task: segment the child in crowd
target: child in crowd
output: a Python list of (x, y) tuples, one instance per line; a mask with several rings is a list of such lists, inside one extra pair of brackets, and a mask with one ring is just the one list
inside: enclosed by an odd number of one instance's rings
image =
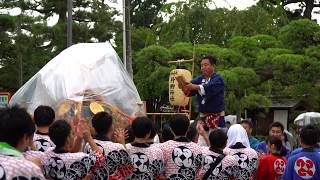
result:
[(35, 134), (34, 135), (33, 141), (35, 148), (35, 150), (43, 152), (47, 150), (47, 149), (51, 147), (55, 147), (54, 143), (50, 140), (48, 133), (50, 125), (52, 124), (55, 118), (55, 113), (53, 109), (51, 107), (47, 106), (43, 106), (41, 105), (36, 108), (34, 112), (34, 121), (36, 125), (37, 129)]
[(282, 140), (279, 137), (275, 136), (269, 136), (266, 141), (269, 154), (261, 157), (259, 163), (258, 169), (257, 172), (257, 180), (271, 179), (274, 180), (280, 180), (284, 172), (287, 161), (286, 161), (285, 157), (281, 156), (281, 149), (283, 148), (282, 144)]

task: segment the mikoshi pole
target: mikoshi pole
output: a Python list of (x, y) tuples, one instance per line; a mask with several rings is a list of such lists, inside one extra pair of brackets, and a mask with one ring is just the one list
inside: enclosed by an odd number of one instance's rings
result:
[(72, 0), (68, 0), (67, 5), (68, 11), (67, 26), (67, 47), (70, 47), (72, 44), (72, 14), (73, 4)]

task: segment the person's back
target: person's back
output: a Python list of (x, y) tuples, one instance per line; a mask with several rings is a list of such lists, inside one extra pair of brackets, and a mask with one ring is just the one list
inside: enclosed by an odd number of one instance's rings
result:
[(177, 139), (168, 141), (162, 144), (161, 145), (160, 147), (162, 151), (164, 156), (164, 160), (166, 169), (165, 174), (167, 178), (174, 178), (183, 177), (187, 179), (194, 179), (196, 174), (198, 173), (201, 167), (202, 159), (202, 155), (201, 146), (189, 141), (187, 138), (179, 138)]
[(170, 140), (164, 143), (159, 146), (163, 152), (165, 169), (165, 176), (169, 179), (188, 179), (193, 180), (199, 172), (202, 165), (202, 154), (200, 146), (190, 141), (186, 136), (187, 131), (189, 126), (189, 120), (186, 116), (182, 115), (178, 115), (169, 121), (170, 127), (172, 130), (176, 140)]
[(320, 153), (313, 150), (304, 149), (299, 153), (289, 158), (287, 168), (285, 173), (283, 179), (294, 180), (302, 179), (319, 180), (320, 178)]
[(238, 177), (235, 179), (242, 179), (240, 180), (250, 179), (254, 179), (256, 170), (257, 170), (258, 160), (258, 156), (256, 152), (256, 151), (251, 148), (243, 147), (234, 147), (232, 148), (225, 148), (223, 152), (227, 155), (231, 155), (232, 156), (237, 160), (239, 169), (240, 172)]
[(236, 159), (232, 156), (223, 154), (223, 150), (226, 145), (227, 140), (227, 136), (225, 132), (224, 131), (220, 129), (215, 129), (217, 130), (212, 131), (209, 136), (210, 143), (210, 147), (202, 147), (202, 152), (204, 160), (203, 162), (203, 166), (199, 174), (199, 179), (202, 179), (207, 180), (205, 179), (227, 180), (236, 178), (239, 172), (238, 164)]
[(131, 157), (132, 162), (134, 166), (134, 172), (127, 178), (130, 179), (146, 179), (150, 178), (153, 179), (157, 179), (163, 174), (164, 170), (164, 160), (162, 152), (160, 148), (146, 144), (136, 143), (135, 144), (134, 142), (127, 145), (127, 149)]
[(81, 178), (82, 179), (86, 177), (89, 173), (91, 171), (92, 173), (93, 165), (94, 165), (96, 160), (96, 156), (87, 154), (82, 152), (74, 153), (62, 151), (55, 151), (54, 148), (50, 148), (45, 152), (45, 156), (43, 157), (42, 162), (44, 166), (45, 173), (47, 178), (52, 179), (77, 179)]
[(280, 155), (280, 153), (282, 146), (282, 142), (280, 138), (273, 136), (269, 136), (267, 139), (267, 145), (269, 153), (268, 155), (265, 155), (260, 158), (257, 173), (257, 180), (271, 179), (276, 180), (280, 180), (284, 172), (287, 162), (287, 161), (284, 157)]
[[(97, 145), (101, 151), (105, 158), (108, 167), (110, 167), (107, 172), (108, 172), (107, 176), (112, 177), (123, 177), (129, 175), (132, 171), (132, 163), (128, 152), (124, 147), (122, 144), (113, 142), (108, 139), (102, 139), (95, 137), (94, 141)], [(88, 143), (87, 145), (86, 143), (84, 150), (85, 153), (90, 154), (92, 153), (92, 150)]]
[(315, 150), (316, 145), (319, 137), (319, 130), (316, 128), (312, 126), (307, 126), (303, 128), (302, 129), (300, 133), (300, 139), (301, 147), (303, 148), (302, 151), (297, 154), (292, 156), (288, 159), (288, 163), (286, 167), (283, 179), (288, 180), (304, 180), (302, 179), (319, 180), (320, 178), (320, 153)]
[(43, 152), (47, 150), (52, 147), (55, 147), (54, 143), (52, 142), (47, 134), (38, 132), (35, 132), (33, 140), (33, 144), (34, 144), (36, 150), (39, 151)]
[[(231, 179), (236, 178), (236, 176), (239, 170), (236, 158), (230, 155), (225, 155), (221, 161), (221, 162), (217, 164), (210, 174), (209, 179)], [(209, 147), (202, 147), (202, 152), (204, 159), (203, 166), (199, 174), (199, 177), (203, 177), (218, 158), (220, 154), (213, 151), (211, 151)]]
[(0, 178), (1, 180), (12, 179), (32, 179), (36, 180), (39, 179), (44, 179), (40, 168), (32, 162), (31, 162), (27, 160), (21, 155), (22, 156), (10, 155), (5, 155), (1, 153), (0, 154)]
[[(115, 143), (110, 140), (113, 134), (112, 118), (107, 112), (101, 112), (94, 115), (92, 119), (92, 124), (97, 134), (94, 138), (94, 141), (101, 151), (105, 158), (106, 166), (109, 167), (102, 172), (99, 172), (102, 177), (107, 176), (110, 178), (118, 178), (122, 179), (124, 177), (129, 175), (132, 171), (133, 167), (130, 158), (129, 154), (123, 145), (119, 143)], [(84, 148), (84, 152), (88, 154), (92, 154), (92, 150), (89, 144), (87, 143)]]
[(53, 122), (55, 118), (55, 113), (54, 111), (51, 107), (47, 106), (38, 106), (34, 112), (34, 121), (37, 127), (37, 130), (35, 134), (34, 135), (33, 142), (36, 149), (37, 150), (43, 152), (45, 151), (51, 147), (55, 147), (55, 145), (51, 140), (48, 134), (48, 131), (49, 127)]
[[(278, 156), (271, 154), (267, 155), (266, 155), (260, 158), (259, 162), (259, 166), (257, 174), (257, 180), (272, 179), (276, 180), (280, 180), (284, 172), (284, 171), (286, 164), (287, 163), (285, 158), (281, 156)], [(263, 173), (263, 175), (259, 172), (262, 171)], [(261, 165), (261, 169), (260, 167)]]
[(30, 141), (32, 141), (32, 136), (35, 130), (35, 127), (29, 114), (23, 109), (16, 107), (1, 110), (0, 115), (0, 179), (9, 179), (45, 179), (39, 167), (32, 162), (23, 157), (22, 151), (28, 147)]
[(85, 140), (89, 143), (94, 150), (92, 154), (88, 154), (81, 152), (73, 153), (74, 149), (74, 142), (76, 142), (75, 138), (72, 131), (71, 127), (66, 121), (62, 120), (57, 120), (50, 126), (49, 131), (49, 135), (51, 140), (56, 144), (56, 148), (50, 148), (46, 151), (42, 161), (44, 168), (46, 177), (49, 179), (82, 179), (90, 177), (93, 179), (101, 179), (100, 171), (107, 167), (105, 163), (104, 158), (98, 147), (97, 147), (92, 138), (90, 132), (89, 127), (85, 126), (81, 128), (83, 132), (83, 136)]
[(242, 180), (255, 179), (255, 175), (258, 163), (258, 156), (256, 151), (251, 148), (249, 142), (247, 134), (244, 128), (239, 124), (235, 124), (230, 127), (227, 134), (228, 136), (227, 147), (223, 150), (224, 154), (233, 156), (237, 161), (238, 163), (239, 173), (236, 179)]
[[(299, 147), (297, 148), (292, 151), (291, 150), (290, 157), (295, 155), (301, 152), (302, 152), (303, 148), (301, 147)], [(315, 151), (320, 153), (320, 148), (319, 147), (315, 147), (314, 149)]]
[(134, 168), (133, 173), (125, 178), (128, 179), (138, 179), (143, 180), (154, 179), (158, 179), (163, 176), (164, 168), (164, 162), (163, 155), (161, 149), (156, 146), (152, 145), (153, 141), (152, 141), (156, 133), (155, 129), (153, 127), (152, 120), (146, 117), (138, 117), (132, 121), (132, 127), (133, 133), (135, 137), (134, 141), (128, 144), (127, 145), (127, 149), (130, 155)]

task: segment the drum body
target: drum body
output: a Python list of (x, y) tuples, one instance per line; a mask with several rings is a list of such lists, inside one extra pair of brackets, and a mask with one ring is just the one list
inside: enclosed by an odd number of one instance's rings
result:
[(192, 78), (191, 72), (185, 69), (175, 69), (170, 72), (169, 81), (169, 101), (171, 105), (176, 106), (185, 106), (187, 105), (189, 101), (189, 97), (186, 97), (184, 93), (181, 88), (179, 88), (177, 79), (176, 78), (180, 76), (181, 77), (187, 82), (190, 82)]

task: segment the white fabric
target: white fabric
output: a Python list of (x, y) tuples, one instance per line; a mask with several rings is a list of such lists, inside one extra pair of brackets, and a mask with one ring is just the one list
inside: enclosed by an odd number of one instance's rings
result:
[(155, 142), (153, 143), (160, 143), (160, 140), (158, 134), (155, 135), (157, 136), (155, 136), (153, 141)]
[(228, 138), (227, 143), (227, 147), (233, 146), (234, 145), (238, 142), (242, 143), (245, 147), (249, 147), (250, 149), (250, 145), (248, 137), (246, 132), (244, 128), (239, 124), (233, 124), (229, 129), (227, 133)]
[(204, 85), (199, 85), (200, 89), (199, 91), (198, 89), (198, 91), (201, 96), (205, 95), (205, 90), (203, 86)]
[(208, 147), (207, 146), (209, 145), (207, 145), (205, 140), (203, 136), (199, 135), (197, 144), (200, 146)]

